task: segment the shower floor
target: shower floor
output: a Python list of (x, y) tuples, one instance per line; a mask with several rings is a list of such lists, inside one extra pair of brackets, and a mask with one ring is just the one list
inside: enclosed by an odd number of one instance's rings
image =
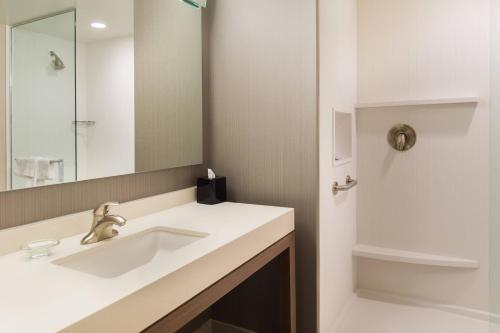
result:
[(492, 328), (488, 322), (483, 321), (438, 310), (420, 307), (388, 303), (357, 297), (346, 311), (343, 320), (337, 333), (483, 333), (498, 332)]

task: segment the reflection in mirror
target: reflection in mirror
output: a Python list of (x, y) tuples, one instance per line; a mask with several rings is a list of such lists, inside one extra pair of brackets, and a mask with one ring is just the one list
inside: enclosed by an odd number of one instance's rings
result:
[(76, 177), (76, 140), (71, 125), (75, 118), (75, 12), (72, 11), (28, 23), (16, 25), (11, 28), (10, 95), (10, 111), (11, 180), (13, 189), (28, 187), (57, 182), (74, 181)]
[(0, 1), (0, 15), (3, 25), (0, 30), (0, 64), (0, 83), (0, 106), (0, 190), (17, 189), (192, 165), (202, 164), (202, 32), (200, 8), (206, 6), (206, 1), (152, 0), (63, 0), (57, 1), (17, 0), (13, 1)]

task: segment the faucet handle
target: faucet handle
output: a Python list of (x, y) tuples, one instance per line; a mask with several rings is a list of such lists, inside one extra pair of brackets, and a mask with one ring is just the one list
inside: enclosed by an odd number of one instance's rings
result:
[(94, 210), (94, 215), (100, 216), (104, 216), (108, 215), (111, 208), (111, 207), (115, 206), (119, 206), (119, 203), (117, 202), (108, 202), (103, 204), (102, 204)]

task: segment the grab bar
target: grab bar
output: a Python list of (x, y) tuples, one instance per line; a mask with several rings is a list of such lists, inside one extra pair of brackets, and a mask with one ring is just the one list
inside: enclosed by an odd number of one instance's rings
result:
[(346, 181), (346, 185), (339, 185), (338, 181), (333, 184), (333, 194), (336, 195), (340, 192), (348, 191), (349, 190), (358, 185), (358, 181), (353, 179), (352, 178), (351, 176), (347, 176)]

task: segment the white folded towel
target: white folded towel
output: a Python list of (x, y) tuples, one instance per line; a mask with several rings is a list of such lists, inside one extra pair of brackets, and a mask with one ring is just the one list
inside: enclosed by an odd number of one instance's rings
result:
[(20, 177), (31, 178), (35, 178), (37, 174), (37, 163), (36, 159), (32, 158), (17, 158), (13, 161), (15, 161), (13, 169), (15, 175)]
[(55, 173), (53, 165), (52, 166), (51, 161), (53, 159), (48, 159), (40, 157), (36, 158), (37, 170), (37, 181), (41, 182), (54, 179), (54, 175)]
[(29, 181), (27, 185), (30, 186), (44, 185), (45, 181), (50, 180), (56, 179), (56, 175), (60, 174), (60, 170), (56, 170), (56, 169), (53, 163), (50, 162), (54, 159), (39, 157), (31, 157), (29, 158), (16, 158), (14, 165), (14, 173), (15, 175), (23, 178), (27, 178)]

